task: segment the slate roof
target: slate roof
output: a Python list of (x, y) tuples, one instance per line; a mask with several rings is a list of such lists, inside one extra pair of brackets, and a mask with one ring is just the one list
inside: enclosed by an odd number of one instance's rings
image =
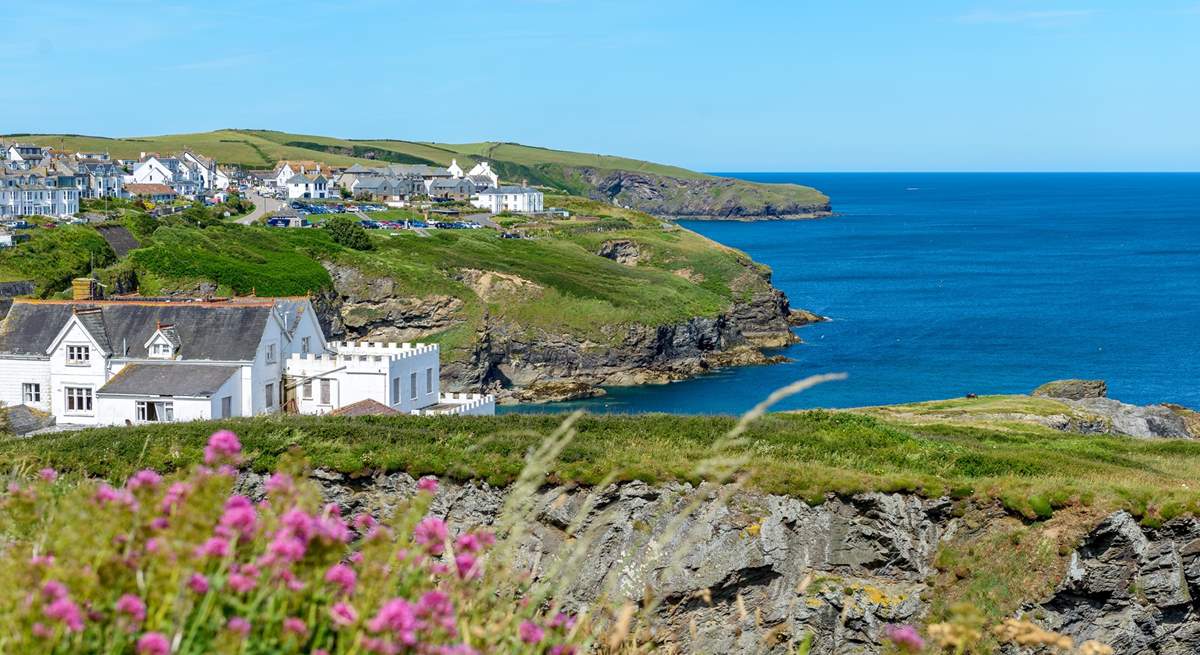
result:
[(123, 185), (124, 190), (133, 195), (165, 195), (163, 194), (175, 195), (175, 191), (169, 186), (159, 183), (132, 183)]
[(214, 366), (210, 365), (169, 363), (159, 364), (143, 364), (139, 363), (126, 366), (97, 391), (97, 395), (118, 395), (201, 397), (210, 397), (241, 368), (237, 366)]
[(330, 413), (331, 416), (357, 416), (380, 415), (400, 415), (399, 411), (372, 399), (365, 399), (340, 408)]
[(508, 186), (506, 185), (481, 191), (479, 195), (492, 195), (515, 194), (537, 193), (536, 189), (519, 186)]
[[(273, 303), (269, 300), (250, 302), (179, 302), (117, 301), (81, 302), (37, 301), (17, 299), (0, 327), (0, 352), (26, 355), (43, 356), (54, 338), (69, 319), (74, 309), (99, 308), (84, 324), (93, 335), (104, 334), (111, 352), (133, 358), (147, 358), (146, 343), (160, 325), (173, 325), (180, 342), (179, 358), (184, 360), (247, 361), (254, 359), (262, 335), (272, 312)], [(280, 308), (290, 312), (289, 319), (294, 326), (296, 307), (285, 304)]]

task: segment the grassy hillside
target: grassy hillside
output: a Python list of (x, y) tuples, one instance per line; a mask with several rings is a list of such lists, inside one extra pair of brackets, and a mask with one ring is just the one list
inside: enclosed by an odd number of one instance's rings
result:
[[(141, 242), (120, 261), (92, 226), (32, 230), (33, 240), (0, 253), (0, 280), (33, 279), (41, 297), (65, 293), (71, 278), (87, 273), (93, 262), (103, 283), (128, 288), (132, 280), (146, 296), (215, 286), (218, 294), (299, 295), (329, 291), (335, 286), (327, 267), (355, 272), (357, 281), (344, 282), (339, 293), (366, 301), (354, 317), (372, 321), (373, 303), (386, 302), (369, 288), (376, 280), (388, 280), (388, 298), (413, 299), (451, 297), (459, 303), (448, 330), (425, 337), (443, 344), (448, 358), (464, 357), (485, 314), (521, 327), (574, 335), (600, 344), (621, 334), (606, 328), (628, 324), (667, 325), (726, 312), (734, 301), (767, 286), (754, 263), (742, 253), (640, 213), (565, 195), (551, 200), (576, 212), (570, 220), (546, 220), (523, 227), (530, 239), (501, 239), (495, 230), (432, 230), (427, 237), (410, 232), (369, 231), (372, 248), (363, 252), (336, 244), (323, 229), (285, 230), (179, 216), (157, 221), (126, 206), (121, 219)], [(626, 266), (596, 254), (602, 243), (617, 238), (637, 243), (643, 254), (638, 266)], [(472, 286), (472, 277), (500, 275), (494, 284)]]
[[(717, 207), (742, 207), (748, 215), (788, 206), (823, 206), (829, 199), (815, 189), (798, 185), (769, 185), (730, 180), (713, 187), (720, 179), (678, 167), (613, 156), (572, 152), (501, 142), (450, 144), (396, 140), (350, 140), (324, 136), (295, 134), (266, 130), (229, 130), (190, 134), (112, 138), (77, 135), (7, 135), (3, 138), (86, 151), (106, 150), (119, 158), (136, 158), (140, 152), (174, 152), (187, 147), (227, 163), (253, 168), (267, 168), (282, 159), (312, 159), (335, 165), (365, 164), (387, 162), (446, 166), (456, 159), (465, 169), (481, 160), (489, 160), (504, 180), (516, 182), (520, 180), (577, 195), (593, 195), (613, 199), (610, 190), (597, 188), (597, 181), (617, 171), (640, 174), (668, 189), (659, 201), (640, 208), (671, 215), (670, 209), (694, 203), (697, 197), (678, 196), (699, 193), (702, 201)], [(635, 205), (641, 194), (628, 194), (615, 197), (622, 203)]]
[[(746, 469), (751, 487), (821, 501), (826, 493), (848, 494), (871, 490), (993, 499), (1030, 518), (1045, 518), (1061, 508), (1088, 507), (1101, 512), (1123, 507), (1149, 522), (1200, 509), (1200, 497), (1187, 489), (1200, 473), (1200, 443), (1176, 440), (1142, 440), (1065, 434), (1034, 426), (994, 428), (985, 424), (933, 423), (918, 425), (845, 412), (810, 412), (769, 415), (751, 427), (744, 453), (750, 455)], [(560, 416), (511, 415), (481, 418), (370, 417), (358, 418), (285, 417), (92, 430), (0, 442), (0, 465), (6, 468), (52, 466), (63, 470), (118, 479), (143, 466), (167, 471), (198, 461), (208, 433), (226, 426), (242, 435), (252, 468), (268, 471), (286, 451), (298, 445), (315, 465), (350, 474), (396, 471), (485, 480), (497, 485), (511, 482), (524, 465), (524, 455), (559, 423)], [(732, 418), (645, 415), (584, 418), (578, 425), (579, 434), (555, 464), (550, 478), (557, 482), (598, 483), (614, 473), (618, 480), (699, 481), (695, 468), (733, 423)]]

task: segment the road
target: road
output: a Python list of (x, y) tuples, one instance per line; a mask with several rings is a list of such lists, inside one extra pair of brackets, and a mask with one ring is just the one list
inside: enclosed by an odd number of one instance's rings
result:
[(247, 192), (247, 198), (255, 205), (255, 209), (250, 213), (243, 217), (236, 219), (237, 223), (245, 225), (252, 224), (266, 214), (280, 210), (285, 206), (283, 202), (279, 200), (265, 197), (255, 192)]

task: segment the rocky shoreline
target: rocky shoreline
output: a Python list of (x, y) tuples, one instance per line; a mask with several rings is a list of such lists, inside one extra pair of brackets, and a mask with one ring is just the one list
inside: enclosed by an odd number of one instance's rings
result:
[[(766, 364), (781, 361), (780, 357), (763, 351), (799, 342), (792, 328), (826, 320), (810, 312), (792, 309), (785, 294), (771, 285), (769, 271), (747, 262), (745, 286), (752, 291), (715, 317), (694, 317), (682, 323), (667, 325), (626, 324), (601, 326), (602, 340), (530, 328), (487, 314), (472, 336), (469, 357), (443, 361), (442, 380), (451, 390), (495, 392), (501, 402), (547, 402), (602, 396), (602, 387), (668, 383), (725, 367)], [(463, 300), (450, 296), (409, 297), (397, 291), (394, 281), (386, 277), (369, 277), (352, 268), (326, 263), (335, 288), (313, 301), (325, 329), (332, 338), (415, 341), (463, 323)], [(463, 274), (477, 282), (484, 273), (476, 271)], [(519, 286), (520, 282), (505, 279), (492, 282)]]

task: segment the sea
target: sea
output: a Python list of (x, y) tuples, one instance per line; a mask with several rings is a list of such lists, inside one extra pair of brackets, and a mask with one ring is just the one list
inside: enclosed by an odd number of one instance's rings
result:
[(845, 372), (847, 380), (825, 384), (781, 403), (775, 409), (840, 408), (952, 398), (970, 394), (1026, 393), (1050, 379), (1073, 378), (1106, 379), (1110, 397), (1137, 404), (1172, 402), (1200, 409), (1200, 174), (1042, 173), (720, 173), (756, 182), (809, 184), (830, 196), (835, 215), (821, 220), (751, 222), (685, 221), (684, 226), (744, 252), (772, 268), (774, 285), (786, 292), (793, 306), (828, 316), (829, 321), (795, 330), (804, 342), (774, 351), (790, 360), (780, 364), (731, 368), (672, 384), (607, 389), (606, 396), (575, 402), (516, 406), (502, 411), (557, 412), (580, 408), (599, 413), (742, 413), (780, 386), (816, 373)]

